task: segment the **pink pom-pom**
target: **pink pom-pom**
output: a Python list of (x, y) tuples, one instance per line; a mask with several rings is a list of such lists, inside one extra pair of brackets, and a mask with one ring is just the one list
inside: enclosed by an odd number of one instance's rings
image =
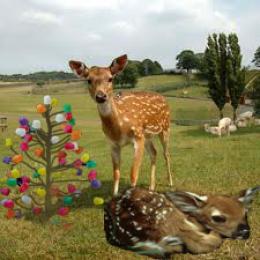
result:
[(68, 184), (67, 187), (68, 192), (70, 193), (74, 193), (76, 190), (76, 186), (72, 184)]
[(30, 183), (30, 177), (26, 176), (22, 176), (21, 179), (22, 177), (22, 183)]
[(19, 127), (25, 129), (26, 132), (29, 132), (30, 128), (28, 125), (22, 125)]
[(88, 174), (88, 179), (90, 182), (96, 179), (97, 175), (97, 174), (96, 170), (91, 170)]
[(6, 187), (5, 187), (0, 190), (2, 195), (7, 196), (9, 195), (10, 191), (10, 189)]
[(22, 151), (28, 151), (29, 147), (27, 142), (22, 142), (20, 145), (21, 152)]
[(24, 137), (24, 141), (27, 142), (31, 142), (33, 138), (32, 135), (28, 134), (27, 133)]
[(5, 208), (9, 208), (9, 209), (14, 207), (14, 202), (11, 200), (6, 200), (3, 205)]
[(72, 133), (73, 128), (72, 127), (71, 125), (66, 125), (64, 128), (64, 132), (67, 133)]
[(66, 165), (67, 161), (66, 158), (59, 158), (59, 165)]
[(19, 189), (21, 193), (22, 193), (28, 190), (29, 186), (29, 184), (27, 183), (23, 183), (20, 187), (20, 189)]
[(73, 166), (74, 164), (74, 168), (78, 169), (82, 167), (82, 161), (80, 159), (76, 159), (78, 160), (75, 160)]
[(67, 143), (65, 143), (64, 148), (67, 150), (74, 150), (75, 147), (73, 143), (69, 142)]
[(69, 208), (67, 207), (61, 207), (63, 208), (59, 208), (57, 213), (59, 214), (57, 215), (64, 216), (68, 215), (69, 211)]
[(33, 210), (32, 210), (35, 215), (40, 215), (42, 211), (42, 208), (38, 207), (34, 207)]
[(66, 121), (67, 119), (68, 121), (72, 119), (73, 117), (71, 112), (69, 112), (65, 114)]

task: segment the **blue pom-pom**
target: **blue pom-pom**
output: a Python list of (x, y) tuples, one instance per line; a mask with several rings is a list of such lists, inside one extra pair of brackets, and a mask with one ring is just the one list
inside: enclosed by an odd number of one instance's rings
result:
[(93, 189), (97, 189), (101, 187), (102, 183), (101, 185), (101, 181), (100, 181), (96, 179), (91, 181), (91, 186)]
[(79, 176), (83, 175), (82, 174), (82, 170), (81, 169), (77, 169), (76, 175)]

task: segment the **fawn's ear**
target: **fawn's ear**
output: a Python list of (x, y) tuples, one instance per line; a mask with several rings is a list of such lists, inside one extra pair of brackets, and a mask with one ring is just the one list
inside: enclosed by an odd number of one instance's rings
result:
[(200, 209), (204, 206), (208, 198), (207, 196), (201, 196), (193, 193), (187, 192), (175, 191), (177, 192), (167, 192), (166, 195), (172, 202), (175, 206), (183, 212), (188, 213), (198, 213)]
[(69, 63), (69, 65), (71, 69), (76, 76), (80, 78), (86, 78), (88, 75), (88, 70), (87, 66), (83, 63), (79, 61), (70, 60)]
[(113, 60), (110, 66), (110, 68), (112, 75), (115, 75), (119, 73), (124, 70), (124, 69), (127, 65), (127, 63), (128, 59), (126, 54), (124, 55), (123, 55)]
[(260, 186), (255, 186), (257, 187), (250, 188), (246, 190), (241, 191), (238, 196), (238, 201), (242, 202), (246, 207), (250, 205), (250, 204), (253, 200), (253, 199), (257, 193), (258, 192), (260, 191)]

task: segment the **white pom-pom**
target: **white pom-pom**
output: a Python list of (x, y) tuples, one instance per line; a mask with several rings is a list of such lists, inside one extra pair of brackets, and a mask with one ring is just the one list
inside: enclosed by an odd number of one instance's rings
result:
[(38, 120), (33, 120), (32, 123), (32, 127), (36, 129), (40, 129), (41, 127), (41, 122)]
[(64, 122), (65, 120), (65, 118), (63, 114), (57, 114), (55, 118), (55, 121), (58, 123)]
[(26, 132), (27, 131), (23, 128), (17, 128), (16, 131), (15, 131), (18, 136), (23, 137), (25, 136)]
[(5, 205), (3, 204), (9, 199), (4, 198), (6, 199), (2, 199), (0, 202), (1, 205)]
[(74, 145), (74, 150), (78, 150), (79, 149), (78, 144), (77, 142), (72, 142)]
[(44, 104), (46, 105), (50, 105), (51, 103), (51, 97), (49, 95), (45, 95), (47, 96), (44, 96)]
[(59, 136), (53, 136), (51, 139), (51, 143), (53, 144), (57, 144), (60, 140)]
[(30, 205), (32, 201), (31, 197), (27, 195), (23, 195), (21, 198), (21, 201), (25, 204)]

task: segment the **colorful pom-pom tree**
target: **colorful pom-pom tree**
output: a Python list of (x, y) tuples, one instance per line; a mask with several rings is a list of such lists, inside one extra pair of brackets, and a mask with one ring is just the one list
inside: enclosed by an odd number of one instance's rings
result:
[[(57, 99), (48, 96), (44, 96), (44, 102), (36, 106), (37, 112), (43, 116), (44, 126), (40, 120), (33, 120), (31, 123), (26, 117), (22, 117), (18, 120), (20, 125), (16, 130), (16, 134), (22, 139), (17, 150), (11, 138), (7, 138), (5, 144), (10, 150), (12, 154), (4, 157), (2, 162), (9, 166), (5, 177), (1, 178), (2, 184), (0, 187), (0, 203), (7, 209), (6, 218), (18, 218), (22, 216), (22, 210), (29, 210), (36, 215), (40, 215), (44, 213), (48, 217), (53, 211), (53, 198), (58, 198), (62, 201), (61, 206), (56, 209), (56, 213), (61, 216), (67, 215), (69, 211), (69, 207), (73, 204), (74, 199), (80, 196), (81, 190), (73, 183), (87, 181), (93, 189), (99, 189), (102, 183), (97, 179), (96, 162), (90, 159), (89, 153), (83, 152), (83, 148), (77, 144), (81, 136), (80, 130), (74, 129), (75, 125), (75, 119), (72, 114), (71, 105), (65, 104), (62, 111), (56, 112), (53, 111), (58, 103)], [(75, 178), (64, 178), (67, 170), (74, 171)], [(94, 198), (94, 205), (102, 205), (102, 198)], [(58, 183), (68, 183), (65, 191), (60, 188)], [(83, 176), (84, 169), (88, 168), (88, 173), (86, 177)], [(69, 162), (69, 158), (74, 158), (71, 162)]]

